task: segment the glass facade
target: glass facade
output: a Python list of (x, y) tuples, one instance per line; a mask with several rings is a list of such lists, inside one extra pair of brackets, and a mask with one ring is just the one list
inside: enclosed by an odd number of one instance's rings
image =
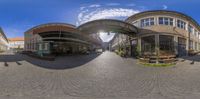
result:
[[(157, 52), (163, 55), (164, 55), (164, 53), (177, 55), (182, 56), (183, 56), (187, 55), (189, 50), (194, 50), (195, 52), (199, 50), (200, 48), (200, 42), (199, 44), (200, 38), (200, 31), (198, 26), (198, 22), (197, 25), (192, 19), (182, 16), (176, 15), (178, 14), (172, 15), (168, 14), (156, 13), (154, 16), (151, 12), (151, 14), (145, 14), (137, 17), (135, 18), (141, 17), (137, 20), (131, 19), (131, 20), (135, 21), (131, 24), (139, 24), (140, 27), (148, 27), (148, 28), (144, 28), (152, 31), (150, 32), (142, 31), (141, 36), (142, 36), (141, 41), (141, 49), (140, 49), (142, 54), (151, 54), (151, 55)], [(149, 27), (147, 26), (151, 26), (153, 27)]]
[(160, 54), (163, 55), (169, 55), (174, 54), (174, 39), (173, 41), (174, 37), (173, 36), (161, 35), (159, 37), (159, 42)]
[[(175, 46), (176, 48), (175, 44), (177, 43), (177, 49), (178, 53), (177, 53), (179, 56), (183, 56), (187, 55), (186, 43), (186, 39), (184, 38), (182, 38), (178, 37), (178, 41), (176, 42), (175, 43), (174, 36), (166, 35), (159, 35), (159, 39), (156, 40), (156, 37), (155, 35), (150, 35), (152, 36), (146, 36), (141, 38), (141, 54), (144, 55), (156, 55), (156, 46), (160, 49), (159, 50), (159, 55), (174, 55), (176, 54), (175, 51)], [(191, 40), (190, 39), (189, 46), (189, 50), (193, 50), (197, 51), (198, 49), (198, 43)], [(158, 45), (156, 45), (156, 42), (157, 41), (158, 41)]]
[[(182, 38), (179, 37), (178, 40), (178, 55), (181, 56), (185, 56), (186, 54), (186, 39)], [(175, 43), (176, 43), (176, 42), (175, 41)]]
[(147, 55), (155, 55), (155, 36), (154, 35), (152, 36), (142, 37), (141, 40), (141, 48), (142, 54)]

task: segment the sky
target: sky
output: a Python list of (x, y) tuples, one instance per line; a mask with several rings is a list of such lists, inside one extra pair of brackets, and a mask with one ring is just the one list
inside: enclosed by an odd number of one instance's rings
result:
[[(33, 27), (40, 24), (58, 22), (67, 23), (72, 24), (78, 26), (86, 22), (99, 19), (115, 19), (124, 20), (128, 17), (132, 15), (143, 11), (154, 10), (169, 10), (181, 12), (186, 14), (190, 16), (195, 19), (200, 24), (200, 12), (199, 14), (200, 6), (200, 0), (0, 0), (0, 26), (3, 30), (8, 38), (16, 37), (20, 37), (24, 36), (24, 32)], [(114, 34), (113, 32), (109, 35), (106, 33), (100, 35), (104, 41), (109, 41)]]

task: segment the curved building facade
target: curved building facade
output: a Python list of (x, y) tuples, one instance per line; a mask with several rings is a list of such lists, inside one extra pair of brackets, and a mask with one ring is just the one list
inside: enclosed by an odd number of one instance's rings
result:
[(94, 40), (86, 35), (84, 35), (78, 31), (77, 30), (75, 26), (69, 24), (63, 23), (47, 23), (49, 24), (44, 24), (34, 27), (29, 30), (25, 32), (25, 50), (35, 52), (42, 55), (45, 54), (69, 54), (80, 53), (84, 51), (91, 50), (93, 50), (92, 49), (91, 45), (96, 44), (97, 46), (99, 42)]
[(139, 13), (132, 16), (125, 20), (125, 21), (134, 25), (139, 28), (139, 32), (136, 37), (135, 40), (137, 40), (139, 46), (139, 50), (140, 50), (142, 55), (163, 55), (168, 54), (166, 55), (173, 54), (183, 56), (187, 55), (189, 51), (199, 51), (200, 49), (200, 35), (199, 37), (200, 29), (199, 24), (193, 19), (190, 17), (184, 14), (178, 12), (162, 10), (158, 10), (154, 11), (148, 11)]
[[(153, 11), (147, 11), (136, 14), (131, 16), (124, 21), (115, 20), (109, 19), (95, 20), (84, 24), (78, 27), (69, 24), (63, 23), (54, 23), (44, 24), (34, 27), (26, 32), (25, 33), (25, 50), (30, 51), (49, 54), (54, 53), (76, 53), (82, 50), (91, 50), (97, 48), (101, 48), (102, 42), (97, 33), (101, 31), (118, 33), (110, 43), (110, 45), (113, 49), (111, 50), (123, 50), (130, 55), (134, 56), (140, 55), (156, 56), (163, 55), (171, 55), (184, 56), (191, 52), (198, 52), (200, 49), (200, 27), (198, 23), (191, 17), (179, 12), (162, 10), (155, 10)], [(118, 48), (122, 46), (124, 48)]]

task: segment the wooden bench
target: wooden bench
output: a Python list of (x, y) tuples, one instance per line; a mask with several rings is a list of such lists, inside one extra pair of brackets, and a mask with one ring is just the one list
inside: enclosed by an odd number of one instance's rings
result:
[(157, 55), (150, 56), (146, 56), (144, 55), (143, 57), (139, 58), (139, 61), (145, 63), (158, 63), (156, 62), (161, 63), (172, 63), (176, 61), (176, 55), (167, 55), (155, 56)]
[(139, 61), (143, 63), (149, 63), (149, 58), (139, 58)]
[(174, 55), (168, 55), (164, 56), (159, 56), (158, 60), (160, 64), (161, 63), (171, 63), (175, 62), (176, 58), (176, 56)]

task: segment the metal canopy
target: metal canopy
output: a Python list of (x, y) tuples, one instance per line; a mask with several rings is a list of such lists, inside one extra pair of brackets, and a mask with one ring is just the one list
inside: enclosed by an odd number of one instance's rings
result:
[(122, 21), (110, 19), (104, 19), (100, 20), (97, 20), (89, 22), (86, 23), (79, 26), (78, 29), (80, 31), (83, 33), (87, 33), (89, 34), (93, 33), (106, 32), (121, 33), (129, 35), (136, 35), (134, 34), (138, 33), (138, 29), (133, 25), (129, 23)]
[(47, 38), (43, 38), (44, 41), (61, 41), (74, 42), (87, 44), (91, 44), (89, 42), (78, 39), (72, 38), (63, 38), (53, 37), (49, 37)]
[(38, 33), (42, 38), (43, 41), (56, 41), (54, 42), (59, 41), (72, 42), (76, 42), (80, 43), (89, 44), (88, 39), (86, 37), (76, 33), (64, 32), (54, 31), (50, 31), (48, 32)]

